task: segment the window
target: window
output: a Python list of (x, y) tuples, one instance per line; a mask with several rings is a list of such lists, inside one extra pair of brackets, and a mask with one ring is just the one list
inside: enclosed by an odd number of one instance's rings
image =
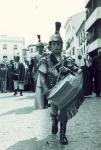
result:
[(3, 44), (3, 50), (6, 50), (7, 49), (7, 45), (5, 44)]
[(7, 59), (7, 56), (3, 56), (3, 59)]
[(86, 38), (85, 35), (85, 30), (83, 28), (83, 42), (84, 42)]
[(83, 56), (83, 48), (81, 48), (81, 53)]
[(71, 50), (70, 52), (70, 57), (71, 55)]
[(82, 45), (83, 39), (83, 35), (81, 31), (81, 41), (80, 45)]
[(84, 46), (84, 55), (85, 53), (85, 44)]
[(26, 51), (23, 51), (23, 55), (26, 56)]
[(73, 47), (73, 55), (75, 55), (75, 47)]
[(29, 49), (32, 51), (30, 52), (33, 52), (33, 48)]
[(66, 44), (66, 48), (67, 50), (70, 46), (70, 43), (68, 41)]
[(81, 37), (79, 35), (79, 47), (81, 43)]
[(17, 45), (14, 45), (14, 50), (17, 50)]

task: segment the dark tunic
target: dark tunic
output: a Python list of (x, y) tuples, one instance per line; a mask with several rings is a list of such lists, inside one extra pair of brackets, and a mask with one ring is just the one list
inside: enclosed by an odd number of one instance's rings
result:
[(89, 67), (85, 65), (83, 67), (82, 65), (83, 77), (83, 86), (84, 94), (85, 96), (92, 95), (93, 89), (93, 79), (92, 70), (92, 66), (89, 66)]
[(93, 67), (94, 83), (94, 92), (98, 95), (100, 95), (101, 91), (101, 55), (97, 56), (93, 59), (92, 65)]
[(18, 65), (18, 69), (15, 68), (13, 64), (12, 68), (12, 72), (13, 80), (18, 80), (20, 82), (25, 82), (25, 68), (23, 63), (19, 63)]
[[(53, 90), (53, 92), (56, 84), (57, 86), (57, 79), (61, 82), (63, 75), (64, 77), (64, 78), (70, 74), (74, 75), (72, 74), (76, 72), (77, 72), (77, 67), (75, 70), (75, 65), (68, 66), (68, 59), (63, 63), (62, 64), (62, 60), (58, 61), (52, 52), (51, 54), (47, 56), (44, 63), (46, 67), (46, 72), (43, 72), (43, 69), (39, 69), (40, 74), (42, 74), (42, 75), (45, 79), (46, 84), (48, 89)], [(57, 100), (55, 101), (53, 100), (53, 96), (51, 99), (49, 95), (48, 96), (49, 100), (52, 100), (52, 104), (53, 102), (60, 110), (61, 110), (66, 108), (67, 114), (67, 118), (69, 119), (73, 117), (77, 112), (79, 107), (82, 103), (84, 101), (84, 97), (81, 82), (80, 83), (80, 87), (82, 88), (75, 89), (75, 86), (73, 89), (73, 85), (71, 90), (67, 88), (61, 88), (63, 89), (62, 92), (56, 93), (57, 96), (55, 97), (54, 95), (54, 99), (56, 98)], [(60, 68), (63, 64), (66, 67), (70, 69), (70, 71), (69, 72), (67, 68), (67, 70), (64, 74), (62, 71), (60, 75)], [(69, 102), (67, 102), (68, 97), (65, 96), (69, 94), (70, 98), (69, 97)], [(77, 82), (72, 85), (78, 84), (78, 80), (75, 81)], [(43, 89), (44, 85), (40, 85), (42, 86), (41, 89)], [(56, 76), (56, 72), (57, 70), (58, 74)], [(62, 105), (61, 105), (58, 103), (62, 103)], [(70, 95), (69, 93), (73, 93)], [(56, 101), (57, 101), (57, 105), (56, 105)], [(71, 91), (72, 89), (72, 92)]]

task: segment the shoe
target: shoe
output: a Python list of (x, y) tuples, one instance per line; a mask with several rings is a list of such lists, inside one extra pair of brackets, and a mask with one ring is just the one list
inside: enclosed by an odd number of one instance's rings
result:
[(20, 92), (20, 96), (23, 96), (22, 91), (21, 89)]
[(21, 94), (20, 92), (20, 96), (23, 96), (22, 92)]
[(57, 134), (58, 130), (58, 121), (57, 116), (52, 116), (52, 134)]
[(17, 95), (17, 91), (16, 89), (13, 95), (16, 96)]
[(100, 97), (100, 94), (96, 94), (96, 97)]
[(65, 135), (60, 134), (60, 144), (63, 145), (67, 145), (68, 143), (68, 141)]
[(64, 123), (60, 123), (60, 144), (63, 145), (67, 145), (68, 143), (68, 141), (65, 134), (66, 132), (66, 125), (67, 123), (65, 121)]

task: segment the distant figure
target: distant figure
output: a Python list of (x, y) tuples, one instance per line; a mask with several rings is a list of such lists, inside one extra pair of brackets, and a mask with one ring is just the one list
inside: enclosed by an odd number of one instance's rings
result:
[(1, 89), (1, 93), (6, 93), (7, 91), (7, 83), (6, 85), (7, 81), (7, 66), (3, 63), (1, 63), (0, 66), (0, 75)]
[(85, 65), (81, 67), (83, 72), (83, 86), (84, 94), (85, 96), (92, 95), (93, 89), (93, 77), (92, 73), (93, 75), (92, 70), (92, 65), (87, 61), (89, 60), (84, 59)]
[(14, 60), (13, 73), (14, 87), (14, 92), (15, 90), (14, 95), (14, 96), (17, 95), (17, 94), (18, 88), (20, 92), (20, 96), (23, 96), (22, 92), (24, 89), (25, 75), (25, 68), (24, 64), (20, 62), (20, 57), (19, 56), (15, 56)]
[(33, 64), (32, 62), (33, 66), (33, 70), (32, 75), (33, 73), (32, 77), (33, 76), (35, 83), (35, 88), (36, 90), (36, 85), (38, 74), (38, 70), (40, 63), (41, 58), (46, 54), (45, 51), (45, 47), (47, 44), (43, 42), (41, 42), (41, 36), (39, 35), (37, 35), (38, 39), (38, 43), (36, 45), (35, 43), (37, 54), (33, 59)]
[(34, 92), (35, 92), (35, 72), (36, 70), (35, 69), (37, 66), (36, 58), (34, 58), (36, 57), (32, 58), (28, 67), (29, 75), (29, 82), (30, 90)]
[(93, 69), (94, 81), (94, 92), (95, 92), (97, 97), (100, 97), (101, 95), (100, 96), (101, 92), (101, 48), (99, 48), (98, 51), (98, 55), (94, 57), (94, 58), (92, 62)]
[(8, 66), (7, 76), (8, 82), (7, 81), (8, 85), (8, 90), (10, 91), (14, 91), (14, 87), (13, 78), (13, 70), (14, 64), (14, 60), (11, 60), (9, 65)]

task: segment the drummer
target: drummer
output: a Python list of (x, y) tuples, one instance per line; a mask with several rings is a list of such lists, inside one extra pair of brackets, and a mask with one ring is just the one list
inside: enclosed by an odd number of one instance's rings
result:
[[(38, 84), (40, 79), (40, 87), (37, 83), (36, 92), (38, 89), (39, 88), (41, 88), (40, 92), (43, 92), (40, 94), (39, 92), (39, 95), (42, 95), (44, 93), (46, 95), (48, 95), (49, 90), (56, 84), (57, 80), (60, 80), (61, 76), (60, 74), (62, 74), (64, 75), (68, 73), (70, 69), (69, 67), (69, 69), (65, 66), (62, 65), (62, 55), (63, 41), (61, 37), (59, 32), (60, 30), (61, 24), (60, 22), (56, 22), (55, 25), (55, 34), (52, 35), (49, 40), (49, 49), (51, 52), (48, 56), (42, 59), (42, 63), (39, 68), (39, 72), (40, 72), (38, 79)], [(66, 136), (66, 129), (68, 118), (67, 111), (67, 107), (65, 107), (59, 110), (59, 108), (55, 105), (52, 102), (51, 105), (51, 109), (52, 127), (52, 134), (57, 134), (58, 130), (58, 123), (60, 120), (60, 142), (63, 146), (64, 145), (68, 144), (68, 140)], [(73, 68), (72, 67), (71, 72), (74, 72)], [(42, 101), (42, 99), (39, 100)]]

